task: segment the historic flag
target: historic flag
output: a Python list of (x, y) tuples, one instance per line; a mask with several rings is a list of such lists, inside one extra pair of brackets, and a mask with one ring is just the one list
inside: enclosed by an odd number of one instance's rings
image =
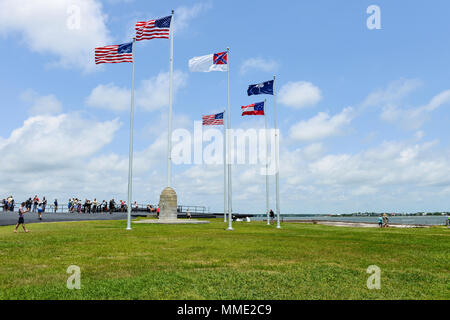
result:
[(258, 102), (260, 103), (255, 103), (247, 106), (243, 106), (241, 107), (242, 111), (242, 116), (249, 115), (265, 115), (264, 110), (264, 102)]
[(211, 54), (205, 56), (195, 57), (189, 60), (189, 68), (191, 72), (204, 72), (219, 71), (224, 72), (228, 70), (227, 52), (223, 52), (219, 53)]
[(154, 20), (137, 22), (135, 27), (136, 31), (136, 41), (149, 40), (157, 38), (164, 39), (169, 39), (170, 32), (170, 28), (172, 16), (168, 16), (166, 17)]
[(273, 89), (274, 81), (272, 80), (258, 84), (252, 85), (250, 85), (247, 92), (248, 94), (248, 96), (255, 95), (264, 94), (268, 94), (273, 95)]
[(212, 115), (207, 115), (202, 117), (203, 123), (204, 126), (213, 125), (224, 125), (224, 112)]
[(108, 63), (112, 63), (133, 62), (133, 53), (132, 51), (133, 45), (132, 42), (119, 45), (114, 45), (96, 48), (95, 49), (95, 64)]

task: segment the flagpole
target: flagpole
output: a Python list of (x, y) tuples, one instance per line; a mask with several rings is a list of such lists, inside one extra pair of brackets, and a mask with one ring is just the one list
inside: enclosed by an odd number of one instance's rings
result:
[[(228, 171), (228, 208), (229, 218), (228, 216), (229, 222), (228, 231), (233, 231), (232, 222), (232, 181), (231, 162), (230, 137), (228, 137), (227, 139)], [(231, 126), (231, 122), (230, 99), (230, 57), (229, 52), (231, 51), (227, 47), (227, 76), (228, 98), (228, 102), (227, 129), (228, 127), (227, 134), (231, 133), (230, 132)]]
[(273, 77), (274, 81), (273, 85), (274, 107), (274, 116), (275, 138), (275, 153), (276, 175), (276, 200), (277, 222), (277, 228), (279, 229), (281, 228), (280, 223), (280, 209), (279, 188), (279, 149), (278, 142), (277, 121), (277, 108), (276, 99), (275, 84), (276, 76)]
[[(266, 209), (267, 221), (267, 225), (270, 225), (269, 216), (269, 185), (268, 166), (268, 157), (269, 159), (268, 150), (268, 145), (269, 141), (267, 123), (267, 119), (266, 110), (264, 113), (265, 123), (266, 143)], [(265, 98), (264, 103), (264, 109), (267, 101)]]
[(171, 188), (171, 167), (172, 161), (171, 157), (172, 145), (172, 127), (173, 93), (173, 50), (174, 28), (174, 10), (172, 10), (172, 14), (170, 32), (170, 59), (169, 82), (169, 108), (168, 131), (168, 162), (167, 169), (168, 167), (167, 180), (167, 186)]
[(131, 100), (130, 121), (129, 156), (129, 162), (128, 185), (128, 195), (127, 218), (127, 226), (126, 230), (132, 230), (131, 226), (132, 194), (132, 182), (133, 160), (133, 135), (134, 113), (134, 93), (135, 71), (135, 54), (134, 50), (136, 38), (133, 38), (132, 49), (133, 60), (132, 65), (132, 77)]
[[(226, 152), (226, 140), (227, 142), (226, 135), (226, 129), (225, 122), (223, 127), (224, 129), (223, 147), (223, 151), (224, 169), (224, 221), (226, 224), (227, 220), (227, 171)], [(225, 117), (224, 116), (224, 121), (225, 121)], [(225, 111), (224, 109), (224, 113), (225, 115)]]

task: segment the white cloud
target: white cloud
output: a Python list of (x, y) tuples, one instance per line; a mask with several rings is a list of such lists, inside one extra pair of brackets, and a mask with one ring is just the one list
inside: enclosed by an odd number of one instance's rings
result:
[(256, 70), (266, 72), (272, 72), (276, 71), (278, 67), (278, 63), (277, 62), (273, 60), (268, 60), (260, 57), (258, 58), (250, 58), (244, 61), (241, 66), (240, 70), (241, 74), (245, 74), (253, 70)]
[[(136, 102), (138, 106), (148, 111), (152, 111), (160, 109), (169, 105), (169, 73), (160, 73), (156, 76), (142, 81), (136, 93)], [(174, 100), (177, 92), (187, 84), (187, 74), (180, 71), (175, 71), (173, 75), (173, 86)]]
[(420, 128), (430, 117), (430, 113), (438, 108), (443, 105), (450, 103), (450, 90), (446, 90), (432, 98), (430, 102), (426, 105), (414, 108), (401, 108), (395, 105), (385, 106), (382, 111), (381, 115), (381, 119), (391, 123), (396, 123), (400, 124), (405, 128), (411, 130), (416, 130)]
[[(28, 164), (46, 164), (61, 161), (61, 164), (68, 160), (91, 155), (112, 141), (113, 134), (117, 131), (120, 125), (117, 119), (101, 123), (97, 123), (82, 118), (76, 114), (63, 114), (55, 116), (37, 116), (29, 118), (25, 121), (22, 127), (13, 131), (8, 139), (6, 139), (2, 147), (12, 152), (4, 152), (6, 156), (2, 157), (3, 167), (19, 170), (26, 169)], [(32, 157), (25, 156), (32, 153)]]
[(370, 186), (364, 186), (364, 185), (362, 186), (357, 188), (351, 191), (351, 194), (355, 196), (362, 196), (373, 195), (377, 193), (378, 191), (378, 189)]
[[(143, 79), (135, 91), (135, 100), (136, 106), (148, 111), (156, 111), (169, 105), (169, 73), (161, 72), (157, 76), (144, 80)], [(91, 107), (107, 109), (115, 111), (125, 111), (130, 109), (131, 93), (129, 88), (119, 87), (112, 83), (104, 85), (100, 84), (90, 93), (86, 100), (86, 104)], [(174, 100), (177, 92), (187, 84), (187, 74), (180, 71), (174, 71), (173, 80)]]
[(404, 99), (422, 84), (418, 79), (400, 79), (389, 84), (387, 88), (383, 90), (378, 90), (368, 96), (362, 105), (364, 107), (377, 107), (381, 108), (381, 119), (387, 122), (400, 125), (402, 127), (408, 130), (417, 130), (430, 118), (430, 113), (443, 105), (450, 103), (450, 90), (446, 90), (433, 97), (428, 104), (417, 107), (406, 107), (402, 106)]
[(116, 111), (120, 111), (129, 110), (131, 101), (130, 89), (126, 88), (121, 88), (111, 83), (104, 85), (100, 84), (94, 89), (86, 100), (86, 104), (91, 107), (100, 108)]
[(14, 37), (18, 36), (23, 45), (36, 52), (56, 58), (50, 64), (65, 67), (76, 67), (88, 71), (95, 68), (93, 56), (94, 48), (103, 45), (110, 44), (111, 39), (106, 24), (106, 17), (102, 10), (101, 1), (93, 0), (41, 0), (37, 1), (21, 0), (1, 0), (0, 5), (0, 35)]
[(405, 185), (412, 186), (429, 186), (450, 183), (448, 174), (450, 171), (449, 164), (449, 160), (444, 154), (440, 155), (431, 151), (435, 143), (427, 143), (411, 145), (397, 142), (386, 142), (378, 147), (352, 155), (353, 154), (346, 154), (328, 155), (319, 160), (309, 164), (310, 171), (314, 176), (318, 183), (332, 185), (349, 185), (370, 186), (374, 187), (385, 186)]
[(315, 105), (322, 99), (321, 92), (319, 88), (309, 82), (299, 81), (301, 82), (289, 82), (281, 87), (279, 94), (279, 99), (280, 103), (290, 107), (297, 108), (302, 108)]
[(308, 159), (315, 159), (322, 155), (324, 151), (324, 147), (322, 143), (313, 143), (304, 148), (303, 152), (305, 157)]
[(212, 2), (206, 2), (204, 3), (198, 3), (190, 7), (184, 6), (179, 7), (175, 9), (174, 26), (174, 33), (182, 32), (187, 29), (192, 20), (201, 14), (209, 10), (212, 6)]
[(417, 79), (399, 79), (401, 80), (394, 81), (389, 84), (386, 89), (381, 89), (377, 90), (369, 95), (365, 100), (362, 105), (364, 107), (383, 107), (395, 105), (399, 104), (403, 98), (407, 97), (408, 95), (422, 85), (421, 81)]
[(333, 136), (342, 134), (345, 127), (350, 124), (354, 116), (353, 108), (347, 106), (341, 113), (331, 116), (327, 113), (323, 112), (318, 113), (315, 117), (305, 121), (301, 121), (293, 125), (290, 130), (290, 137), (299, 141), (309, 141), (318, 140)]
[(21, 99), (27, 102), (33, 104), (29, 110), (30, 115), (40, 115), (57, 114), (62, 111), (62, 105), (55, 95), (52, 94), (44, 96), (41, 96), (33, 90), (29, 89), (21, 95)]

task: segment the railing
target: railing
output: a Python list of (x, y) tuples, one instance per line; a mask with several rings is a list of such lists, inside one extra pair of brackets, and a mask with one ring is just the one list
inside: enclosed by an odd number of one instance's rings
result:
[[(177, 211), (179, 213), (186, 213), (188, 209), (191, 214), (205, 214), (209, 212), (205, 206), (187, 206), (179, 205)], [(55, 204), (48, 204), (45, 209), (45, 213), (70, 213), (68, 205), (58, 205), (55, 210)], [(132, 212), (150, 212), (148, 208), (149, 204), (138, 204), (132, 206)], [(116, 203), (114, 211), (115, 212), (127, 211), (127, 207), (125, 204), (125, 208), (122, 208), (121, 205)], [(106, 211), (103, 210), (103, 206), (99, 204), (96, 211), (98, 213), (104, 212), (109, 212), (109, 201)], [(84, 213), (88, 212), (88, 207), (81, 203), (81, 212)], [(0, 206), (0, 212), (5, 211), (3, 202)], [(20, 206), (21, 205), (17, 205), (17, 201), (13, 209), (17, 211)], [(157, 205), (151, 205), (156, 214)], [(93, 206), (91, 202), (91, 207), (89, 212), (94, 213)], [(73, 211), (74, 213), (78, 213), (77, 207)], [(31, 211), (33, 211), (34, 205), (31, 206)]]

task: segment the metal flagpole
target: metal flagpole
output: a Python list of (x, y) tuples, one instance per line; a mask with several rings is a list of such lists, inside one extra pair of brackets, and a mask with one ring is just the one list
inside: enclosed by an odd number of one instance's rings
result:
[(135, 54), (134, 50), (136, 38), (134, 36), (132, 46), (133, 61), (132, 66), (132, 77), (131, 100), (130, 123), (129, 160), (128, 186), (128, 196), (127, 219), (127, 226), (126, 230), (132, 230), (131, 226), (132, 194), (132, 181), (133, 159), (133, 134), (134, 112), (134, 96), (135, 62)]
[[(226, 129), (225, 122), (223, 127), (224, 129), (223, 149), (224, 169), (224, 221), (226, 224), (227, 220), (227, 171), (226, 152), (227, 148), (226, 147), (226, 140), (227, 142), (226, 135)], [(225, 121), (225, 117), (224, 116), (224, 121)], [(225, 111), (224, 109), (224, 113), (225, 115)]]
[[(227, 230), (231, 231), (233, 230), (232, 223), (232, 182), (231, 161), (230, 138), (228, 135), (227, 139), (228, 171), (228, 199), (229, 225)], [(227, 134), (231, 133), (230, 132), (231, 124), (230, 97), (230, 61), (229, 48), (227, 48), (227, 70), (228, 104), (228, 117), (227, 126), (228, 130)]]
[(172, 10), (172, 14), (170, 32), (170, 60), (169, 83), (169, 108), (168, 131), (168, 161), (167, 186), (171, 188), (171, 163), (172, 139), (172, 119), (173, 97), (173, 50), (174, 28), (173, 29), (174, 21), (174, 10)]
[(269, 185), (268, 166), (268, 156), (269, 158), (268, 151), (268, 146), (269, 140), (267, 124), (267, 120), (266, 107), (265, 109), (266, 103), (266, 98), (264, 102), (264, 106), (265, 112), (264, 111), (265, 123), (266, 143), (266, 209), (267, 221), (267, 225), (270, 225), (269, 216)]
[(275, 153), (276, 175), (276, 200), (277, 222), (277, 229), (281, 228), (280, 223), (280, 218), (279, 187), (279, 149), (278, 142), (277, 121), (277, 116), (276, 99), (275, 84), (276, 76), (273, 77), (274, 81), (273, 85), (274, 107), (274, 116), (275, 138)]

